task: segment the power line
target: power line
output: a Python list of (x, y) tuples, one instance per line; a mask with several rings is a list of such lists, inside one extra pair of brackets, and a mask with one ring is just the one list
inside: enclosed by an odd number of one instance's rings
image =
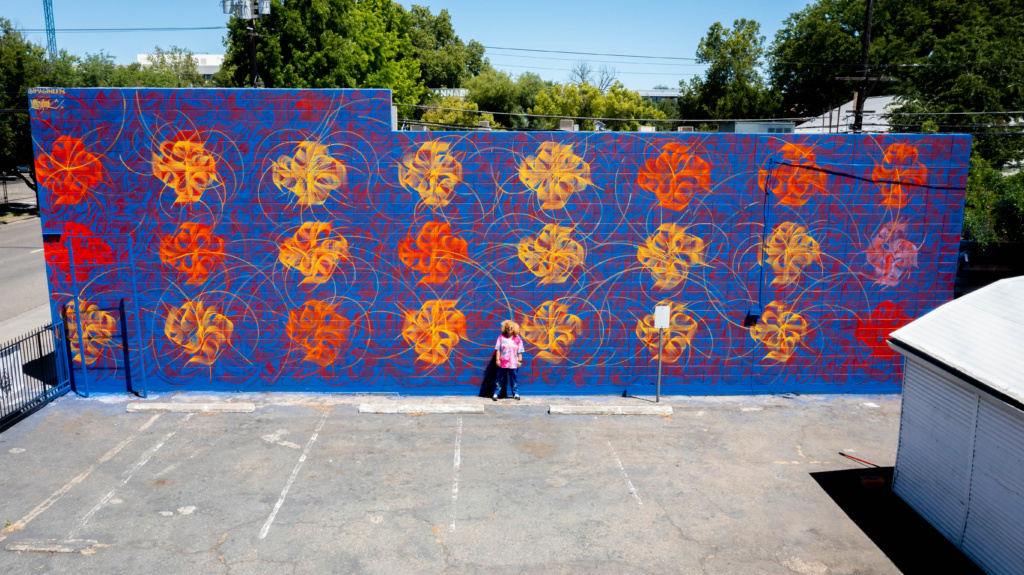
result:
[[(56, 29), (57, 32), (64, 33), (106, 33), (129, 32), (165, 32), (215, 30), (220, 30), (227, 29), (227, 26), (212, 26), (208, 27), (159, 27), (137, 28), (62, 28)], [(46, 32), (46, 29), (23, 29), (20, 31), (36, 33), (41, 32)]]
[[(645, 75), (668, 76), (690, 76), (699, 75), (699, 73), (689, 72), (624, 72), (616, 70), (616, 75)], [(546, 70), (553, 71), (572, 72), (572, 69), (529, 66), (495, 63), (491, 64), (496, 67), (521, 68), (529, 70)]]

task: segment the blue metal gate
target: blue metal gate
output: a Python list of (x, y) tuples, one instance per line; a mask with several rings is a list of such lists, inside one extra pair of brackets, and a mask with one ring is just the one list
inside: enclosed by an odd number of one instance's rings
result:
[(21, 419), (34, 412), (49, 402), (70, 390), (70, 376), (67, 339), (63, 322), (59, 321), (0, 346), (0, 431), (6, 429)]

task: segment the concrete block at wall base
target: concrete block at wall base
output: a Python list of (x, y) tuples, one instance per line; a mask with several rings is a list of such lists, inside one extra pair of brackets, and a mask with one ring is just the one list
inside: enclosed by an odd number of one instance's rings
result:
[(131, 413), (252, 413), (255, 409), (254, 403), (140, 403), (127, 403), (126, 412)]

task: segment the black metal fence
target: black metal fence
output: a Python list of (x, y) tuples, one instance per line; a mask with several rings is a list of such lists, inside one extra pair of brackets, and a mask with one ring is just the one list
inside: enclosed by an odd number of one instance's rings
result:
[(67, 343), (63, 323), (58, 322), (40, 329), (0, 346), (0, 432), (70, 390), (70, 380)]

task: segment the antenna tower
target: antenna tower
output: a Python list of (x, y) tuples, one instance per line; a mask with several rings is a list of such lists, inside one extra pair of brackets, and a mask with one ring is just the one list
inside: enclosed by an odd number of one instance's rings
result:
[(52, 0), (43, 0), (43, 3), (48, 46), (47, 47), (51, 60), (56, 58), (57, 47), (56, 40), (54, 20), (52, 4)]

